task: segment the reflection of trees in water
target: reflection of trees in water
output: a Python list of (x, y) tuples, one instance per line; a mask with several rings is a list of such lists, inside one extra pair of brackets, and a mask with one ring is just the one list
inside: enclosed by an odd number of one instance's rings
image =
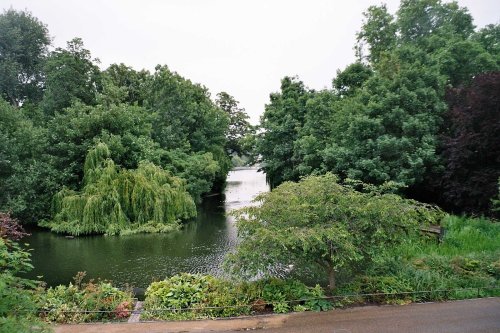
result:
[(147, 286), (154, 278), (161, 278), (181, 272), (220, 274), (222, 261), (225, 255), (237, 243), (237, 231), (232, 217), (225, 213), (249, 203), (256, 193), (268, 190), (264, 175), (255, 169), (241, 169), (233, 172), (227, 177), (229, 181), (224, 194), (205, 198), (204, 202), (199, 206), (197, 218), (185, 223), (182, 230), (166, 234), (138, 234), (126, 236), (90, 236), (68, 239), (61, 235), (39, 230), (32, 230), (32, 236), (22, 241), (30, 243), (35, 268), (30, 274), (31, 279), (41, 274), (48, 285), (67, 284), (78, 271), (86, 271), (89, 278), (102, 278), (109, 279), (122, 286), (129, 283), (137, 287)]

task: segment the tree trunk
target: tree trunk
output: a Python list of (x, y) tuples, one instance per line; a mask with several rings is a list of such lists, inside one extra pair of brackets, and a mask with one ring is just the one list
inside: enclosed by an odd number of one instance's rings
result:
[(329, 283), (328, 287), (330, 294), (332, 294), (336, 287), (336, 272), (334, 268), (330, 265), (328, 267)]

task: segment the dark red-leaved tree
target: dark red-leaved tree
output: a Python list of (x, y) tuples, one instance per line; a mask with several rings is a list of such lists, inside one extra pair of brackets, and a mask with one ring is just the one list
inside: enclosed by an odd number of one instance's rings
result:
[(16, 241), (28, 235), (24, 230), (17, 219), (11, 217), (9, 213), (0, 212), (0, 238), (3, 238), (5, 240), (11, 240)]
[(490, 72), (476, 76), (469, 86), (450, 89), (447, 94), (447, 101), (450, 109), (445, 117), (445, 130), (442, 138), (442, 149), (441, 154), (445, 168), (442, 177), (439, 181), (441, 197), (445, 205), (457, 212), (479, 215), (487, 215), (492, 216), (496, 213), (491, 210), (492, 206), (491, 199), (498, 196), (498, 182), (500, 175), (500, 72)]

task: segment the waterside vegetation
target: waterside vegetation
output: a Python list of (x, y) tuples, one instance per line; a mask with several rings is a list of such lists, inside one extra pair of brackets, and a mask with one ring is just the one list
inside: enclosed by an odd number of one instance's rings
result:
[[(32, 268), (29, 251), (19, 243), (24, 234), (18, 222), (38, 224), (55, 232), (78, 236), (94, 234), (123, 235), (140, 232), (171, 232), (196, 215), (196, 206), (206, 194), (220, 192), (232, 163), (259, 162), (274, 190), (257, 196), (256, 205), (233, 212), (241, 241), (225, 261), (227, 278), (183, 273), (153, 282), (147, 287), (143, 319), (192, 319), (226, 317), (256, 313), (319, 310), (365, 303), (394, 304), (500, 295), (500, 225), (497, 220), (500, 213), (500, 25), (489, 25), (477, 30), (467, 9), (441, 0), (403, 0), (394, 16), (385, 5), (368, 7), (356, 41), (356, 61), (337, 73), (330, 89), (311, 90), (297, 77), (282, 78), (280, 91), (271, 94), (258, 130), (248, 123), (248, 116), (233, 97), (223, 91), (213, 100), (208, 89), (159, 64), (152, 73), (115, 63), (102, 71), (79, 37), (67, 42), (67, 47), (49, 50), (50, 36), (46, 26), (27, 11), (6, 10), (0, 16), (0, 210), (0, 231), (0, 332), (49, 331), (46, 322), (69, 323), (125, 319), (133, 307), (133, 294), (106, 281), (84, 281), (80, 273), (70, 285), (47, 288), (37, 282), (19, 277)], [(441, 240), (427, 235), (420, 230), (432, 225), (446, 230)], [(321, 283), (312, 287), (296, 279), (305, 270)]]

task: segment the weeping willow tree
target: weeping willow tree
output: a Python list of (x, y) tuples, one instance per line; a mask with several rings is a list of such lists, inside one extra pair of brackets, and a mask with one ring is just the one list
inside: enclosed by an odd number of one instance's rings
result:
[(165, 232), (178, 229), (180, 220), (196, 216), (196, 210), (194, 202), (186, 189), (184, 180), (173, 175), (159, 167), (149, 162), (141, 162), (136, 170), (120, 169), (110, 158), (110, 151), (105, 143), (99, 143), (87, 153), (84, 168), (83, 188), (80, 193), (64, 188), (53, 197), (53, 221), (41, 222), (42, 226), (48, 227), (53, 231), (75, 235), (104, 233), (105, 234), (122, 234), (140, 232)]

